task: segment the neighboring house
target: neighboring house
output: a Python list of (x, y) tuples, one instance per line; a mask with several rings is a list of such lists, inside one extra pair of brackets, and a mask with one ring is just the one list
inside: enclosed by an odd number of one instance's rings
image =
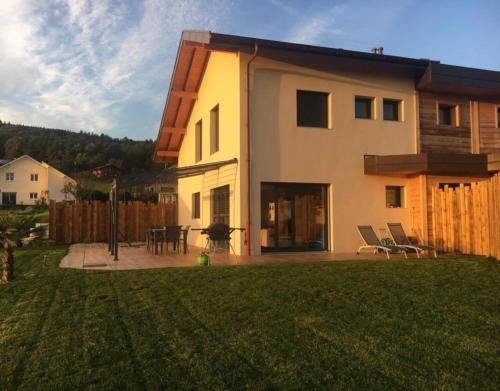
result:
[(95, 177), (100, 178), (108, 178), (118, 176), (122, 174), (123, 170), (120, 168), (112, 164), (107, 164), (102, 166), (92, 169), (92, 173)]
[(24, 155), (1, 166), (0, 167), (0, 200), (3, 205), (17, 204), (32, 205), (45, 201), (53, 200), (60, 201), (72, 199), (70, 195), (64, 195), (63, 190), (64, 186), (70, 182), (75, 183), (73, 179), (67, 176), (44, 162), (40, 162), (27, 155)]
[(178, 190), (177, 183), (177, 177), (175, 169), (164, 169), (154, 177), (144, 189), (149, 192), (154, 192), (158, 194), (158, 202), (166, 203), (171, 202), (177, 201), (177, 194)]
[[(361, 242), (356, 224), (371, 224), (378, 232), (388, 222), (401, 222), (409, 233), (424, 240), (432, 239), (430, 188), (482, 180), (497, 170), (500, 150), (500, 72), (445, 65), (435, 61), (279, 42), (205, 32), (185, 31), (182, 36), (154, 154), (155, 162), (178, 162), (179, 223), (202, 228), (215, 221), (227, 222), (230, 226), (247, 228), (246, 234), (233, 233), (236, 253), (259, 254), (263, 251), (325, 250), (337, 252), (354, 252)], [(204, 245), (198, 230), (189, 235), (191, 244)]]

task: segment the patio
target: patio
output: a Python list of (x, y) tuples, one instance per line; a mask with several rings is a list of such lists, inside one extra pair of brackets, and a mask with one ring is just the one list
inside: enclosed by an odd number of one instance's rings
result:
[[(120, 243), (119, 250), (119, 261), (113, 261), (113, 257), (107, 252), (107, 243), (91, 243), (89, 244), (75, 244), (70, 246), (68, 254), (61, 260), (60, 267), (64, 268), (110, 270), (152, 269), (157, 268), (180, 267), (190, 267), (197, 266), (196, 257), (203, 249), (196, 247), (189, 247), (188, 254), (180, 254), (172, 252), (156, 255), (147, 251), (145, 243), (137, 243), (130, 246), (124, 243)], [(373, 254), (368, 252), (358, 255), (351, 253), (309, 252), (276, 253), (252, 256), (238, 256), (222, 252), (210, 253), (210, 260), (211, 266), (266, 264), (281, 262), (298, 263), (324, 261), (337, 261), (362, 259), (385, 260), (385, 254)], [(405, 257), (400, 254), (391, 255), (391, 260), (401, 260)], [(408, 258), (414, 258), (415, 254), (408, 254)]]

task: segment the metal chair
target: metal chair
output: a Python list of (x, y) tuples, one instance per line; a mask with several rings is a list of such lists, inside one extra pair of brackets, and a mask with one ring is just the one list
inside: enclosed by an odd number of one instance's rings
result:
[(191, 227), (191, 225), (187, 225), (181, 230), (183, 230), (183, 234), (180, 240), (182, 243), (184, 250), (185, 253), (189, 252), (188, 251), (188, 245), (187, 239), (189, 231)]
[[(180, 251), (180, 246), (181, 226), (166, 226), (165, 229), (164, 235), (164, 239), (166, 247), (166, 251), (168, 252), (170, 242), (173, 243), (173, 247), (174, 251)], [(162, 254), (163, 252), (163, 242), (162, 240), (161, 249)]]

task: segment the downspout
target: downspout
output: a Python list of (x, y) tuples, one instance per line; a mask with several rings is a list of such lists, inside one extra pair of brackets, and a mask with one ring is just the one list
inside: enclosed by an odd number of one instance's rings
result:
[(259, 47), (256, 42), (254, 45), (254, 52), (251, 58), (247, 63), (247, 68), (246, 72), (247, 84), (247, 220), (245, 230), (245, 239), (247, 246), (247, 255), (251, 256), (251, 236), (250, 232), (251, 228), (251, 184), (250, 167), (251, 161), (250, 154), (251, 150), (250, 123), (250, 65), (257, 56), (257, 54)]

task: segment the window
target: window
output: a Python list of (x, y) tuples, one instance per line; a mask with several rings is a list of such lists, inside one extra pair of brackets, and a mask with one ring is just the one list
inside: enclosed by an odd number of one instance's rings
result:
[(30, 180), (33, 181), (38, 181), (38, 175), (37, 173), (35, 174), (31, 174), (30, 176)]
[(38, 199), (38, 193), (34, 192), (33, 192), (29, 193), (29, 195), (30, 199), (34, 199), (34, 200)]
[(195, 219), (199, 219), (200, 217), (200, 192), (198, 192), (192, 194), (192, 218)]
[(198, 162), (202, 160), (202, 121), (200, 120), (195, 126), (195, 162)]
[(400, 186), (386, 186), (386, 207), (389, 208), (400, 208), (404, 207), (403, 201), (404, 197), (404, 187)]
[(212, 154), (218, 151), (219, 151), (219, 105), (217, 105), (211, 110), (210, 115), (210, 153)]
[(297, 126), (306, 127), (328, 128), (328, 99), (329, 93), (311, 91), (297, 90)]
[(212, 208), (212, 222), (216, 223), (217, 222), (224, 223), (228, 225), (230, 224), (230, 201), (229, 203), (230, 196), (230, 189), (229, 185), (225, 185), (211, 190)]
[(456, 125), (456, 115), (457, 107), (453, 105), (443, 104), (439, 104), (438, 113), (438, 120), (439, 125)]
[(370, 97), (366, 97), (356, 96), (355, 99), (355, 118), (362, 119), (372, 119), (372, 111), (373, 101), (374, 99)]
[(14, 179), (14, 173), (12, 172), (7, 172), (6, 175), (6, 181), (13, 181)]
[(16, 199), (17, 193), (13, 192), (2, 192), (2, 204), (16, 204)]
[(400, 100), (388, 99), (383, 99), (383, 118), (384, 120), (393, 121), (400, 121), (401, 119), (401, 102)]

